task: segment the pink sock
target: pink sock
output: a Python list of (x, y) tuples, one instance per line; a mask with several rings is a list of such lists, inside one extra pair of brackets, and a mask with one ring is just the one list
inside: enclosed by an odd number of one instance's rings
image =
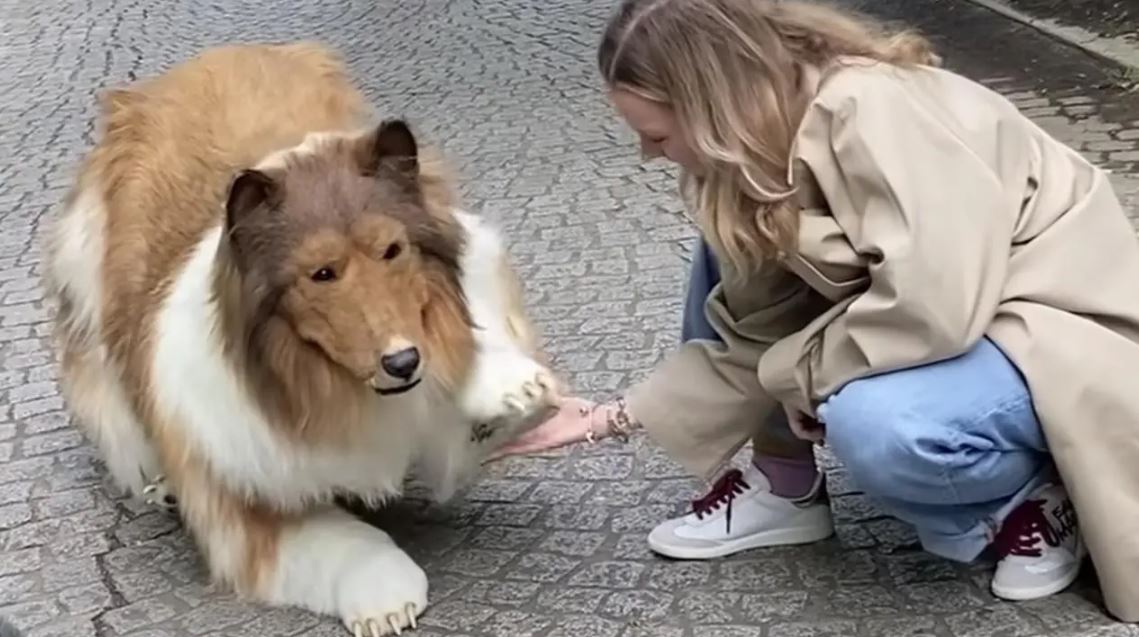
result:
[(813, 455), (808, 457), (800, 458), (787, 458), (758, 454), (753, 457), (753, 463), (770, 481), (772, 493), (783, 498), (797, 498), (807, 495), (814, 485), (818, 472)]

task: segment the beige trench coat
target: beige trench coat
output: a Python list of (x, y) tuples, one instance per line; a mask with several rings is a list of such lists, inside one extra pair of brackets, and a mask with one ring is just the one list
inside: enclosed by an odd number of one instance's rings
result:
[(787, 444), (767, 438), (756, 428), (784, 401), (809, 413), (849, 380), (960, 355), (987, 334), (1024, 373), (1047, 439), (1076, 510), (1111, 613), (1126, 621), (1139, 621), (1139, 243), (1104, 173), (1038, 128), (1003, 97), (962, 77), (936, 69), (905, 70), (856, 60), (824, 78), (797, 136), (792, 167), (803, 209), (799, 254), (757, 276), (742, 277), (722, 263), (722, 280), (706, 301), (706, 314), (728, 347), (702, 342), (685, 343), (627, 396), (631, 409), (653, 438), (692, 472), (708, 478), (750, 438), (767, 453), (787, 453)]

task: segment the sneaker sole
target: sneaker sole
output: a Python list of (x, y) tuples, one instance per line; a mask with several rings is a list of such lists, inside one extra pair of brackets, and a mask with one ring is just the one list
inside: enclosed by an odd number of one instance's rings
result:
[(828, 524), (825, 528), (817, 527), (804, 527), (772, 530), (712, 546), (702, 547), (688, 547), (662, 544), (649, 535), (648, 542), (650, 549), (663, 556), (681, 560), (701, 560), (718, 558), (753, 549), (778, 546), (788, 546), (815, 543), (826, 539), (834, 534), (833, 524)]
[(1078, 578), (1086, 559), (1087, 551), (1080, 537), (1077, 546), (1077, 560), (1070, 572), (1063, 577), (1053, 582), (1033, 588), (1006, 588), (1001, 586), (994, 580), (990, 587), (992, 594), (1007, 601), (1028, 601), (1048, 597), (1062, 592), (1074, 583)]
[(1048, 584), (1032, 588), (1005, 588), (995, 584), (991, 585), (991, 591), (995, 596), (1008, 601), (1028, 601), (1048, 597), (1062, 592), (1074, 583), (1078, 577), (1081, 569), (1078, 567), (1073, 569), (1069, 575)]

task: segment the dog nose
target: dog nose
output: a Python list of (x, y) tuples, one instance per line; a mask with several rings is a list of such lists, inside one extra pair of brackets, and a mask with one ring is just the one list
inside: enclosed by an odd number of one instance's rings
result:
[(381, 356), (380, 361), (381, 365), (385, 372), (394, 377), (405, 380), (409, 379), (414, 375), (418, 368), (420, 363), (420, 355), (416, 347), (410, 347), (391, 354), (386, 354)]

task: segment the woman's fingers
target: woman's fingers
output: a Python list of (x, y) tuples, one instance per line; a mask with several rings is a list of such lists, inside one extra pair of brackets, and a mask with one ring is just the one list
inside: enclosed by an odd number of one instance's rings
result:
[(585, 440), (589, 429), (591, 413), (593, 402), (578, 398), (566, 398), (556, 413), (544, 422), (494, 452), (485, 462), (489, 462), (505, 456), (529, 453), (557, 448), (568, 444)]
[(784, 407), (790, 429), (795, 436), (801, 439), (817, 443), (821, 441), (825, 438), (825, 427), (814, 419), (795, 408), (785, 405)]
[(533, 435), (529, 434), (495, 451), (485, 462), (493, 461), (509, 455), (518, 455), (548, 450), (560, 447), (575, 441), (571, 439), (567, 439), (563, 436), (554, 436), (540, 432)]
[(813, 442), (818, 442), (823, 440), (825, 436), (825, 428), (815, 420), (806, 418), (801, 418), (796, 421), (791, 421), (791, 428), (793, 433), (799, 438)]
[(539, 442), (528, 442), (521, 444), (515, 443), (497, 450), (487, 458), (484, 462), (492, 462), (510, 455), (520, 455), (540, 451), (547, 448)]
[(548, 435), (541, 431), (546, 425), (545, 423), (537, 428), (528, 432), (520, 437), (498, 449), (486, 460), (489, 461), (497, 459), (507, 455), (511, 455), (527, 453), (544, 449), (548, 444)]

